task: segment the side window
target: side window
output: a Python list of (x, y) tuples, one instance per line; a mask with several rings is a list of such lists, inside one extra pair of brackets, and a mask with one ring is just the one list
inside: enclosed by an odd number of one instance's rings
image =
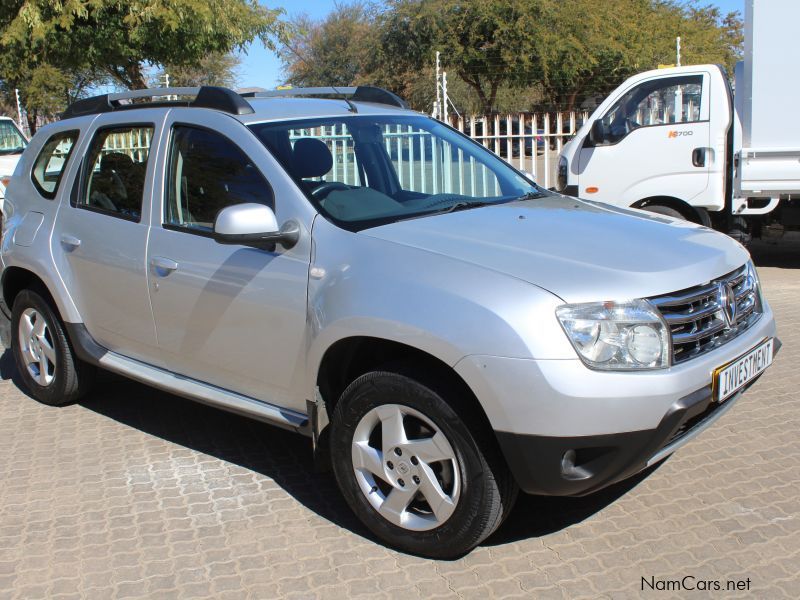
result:
[(605, 144), (615, 144), (632, 131), (641, 127), (694, 122), (700, 121), (702, 86), (702, 75), (665, 78), (644, 82), (621, 97), (602, 118)]
[(56, 133), (48, 139), (34, 162), (31, 174), (33, 184), (41, 195), (48, 199), (54, 199), (63, 173), (79, 134), (77, 130)]
[(187, 126), (175, 126), (173, 133), (169, 163), (165, 224), (195, 230), (211, 232), (217, 212), (228, 206), (243, 203), (261, 203), (274, 209), (274, 199), (271, 187), (257, 168), (237, 146), (224, 136), (209, 130)]
[(141, 214), (147, 165), (154, 127), (135, 125), (102, 129), (97, 132), (89, 149), (84, 167), (82, 192), (77, 199), (77, 206), (91, 209), (138, 222), (141, 218)]

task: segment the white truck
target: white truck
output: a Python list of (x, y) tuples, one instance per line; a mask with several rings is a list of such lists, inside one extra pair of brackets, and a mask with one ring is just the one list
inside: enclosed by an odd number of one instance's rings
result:
[(5, 188), (28, 142), (25, 136), (17, 126), (14, 120), (8, 117), (0, 116), (0, 213), (2, 213), (4, 206)]
[(800, 230), (800, 119), (793, 118), (800, 93), (799, 55), (791, 43), (800, 19), (800, 3), (795, 0), (745, 0), (745, 59), (736, 66), (734, 95), (724, 68), (714, 65), (685, 66), (648, 71), (631, 77), (609, 95), (560, 153), (556, 188), (564, 194), (680, 217), (720, 229), (745, 242), (752, 236), (779, 237), (787, 230)]

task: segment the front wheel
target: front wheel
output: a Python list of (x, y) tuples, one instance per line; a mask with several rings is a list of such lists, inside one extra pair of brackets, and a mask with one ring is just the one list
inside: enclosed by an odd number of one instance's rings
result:
[(458, 399), (446, 393), (403, 374), (377, 370), (360, 377), (345, 390), (334, 412), (330, 441), (334, 472), (344, 496), (355, 513), (372, 532), (387, 543), (401, 550), (433, 558), (453, 558), (465, 554), (494, 531), (511, 509), (518, 490), (505, 464), (483, 438), (480, 443), (452, 407)]
[(61, 322), (47, 301), (34, 290), (22, 290), (13, 303), (11, 326), (12, 350), (20, 376), (33, 396), (42, 403), (55, 406), (64, 405), (77, 400), (87, 392), (93, 380), (94, 368), (78, 359), (72, 350)]
[(676, 209), (665, 205), (659, 204), (651, 204), (642, 207), (642, 210), (683, 220), (687, 220), (686, 219), (685, 215)]

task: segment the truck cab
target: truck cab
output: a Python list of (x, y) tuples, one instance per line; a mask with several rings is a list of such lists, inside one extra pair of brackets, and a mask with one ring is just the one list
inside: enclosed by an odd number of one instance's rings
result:
[(725, 201), (727, 140), (732, 121), (732, 98), (724, 69), (715, 64), (653, 70), (633, 76), (606, 98), (562, 151), (559, 158), (558, 190), (566, 194), (622, 206), (640, 208), (709, 225), (708, 211), (722, 211)]
[(4, 208), (5, 189), (28, 142), (26, 138), (11, 118), (0, 116), (0, 213)]

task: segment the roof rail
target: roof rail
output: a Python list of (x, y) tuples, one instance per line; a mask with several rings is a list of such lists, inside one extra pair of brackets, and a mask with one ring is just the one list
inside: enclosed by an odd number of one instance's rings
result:
[[(223, 87), (209, 86), (194, 87), (153, 88), (106, 94), (91, 97), (77, 101), (68, 106), (61, 116), (62, 119), (134, 108), (145, 108), (148, 104), (125, 102), (145, 98), (165, 98), (166, 100), (153, 104), (174, 105), (214, 109), (237, 115), (250, 114), (255, 111), (244, 98), (232, 90)], [(169, 99), (177, 96), (191, 96), (195, 99), (191, 101), (179, 101)]]
[(370, 86), (344, 87), (332, 87), (325, 87), (293, 88), (256, 92), (249, 92), (241, 94), (245, 98), (263, 98), (317, 96), (343, 96), (355, 101), (382, 104), (408, 109), (409, 105), (401, 98), (392, 92), (378, 87)]

